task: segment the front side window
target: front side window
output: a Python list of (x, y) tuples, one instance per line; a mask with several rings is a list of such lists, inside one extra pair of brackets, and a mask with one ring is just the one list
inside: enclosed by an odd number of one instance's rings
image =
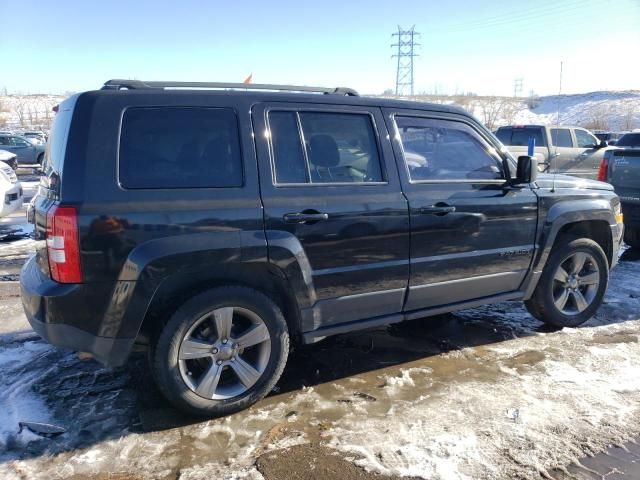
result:
[(398, 116), (395, 121), (402, 145), (405, 162), (411, 181), (444, 181), (448, 180), (463, 181), (504, 179), (501, 162), (491, 147), (482, 140), (469, 125), (453, 121)]
[(572, 148), (573, 144), (570, 130), (561, 128), (560, 129), (556, 128), (551, 128), (551, 136), (552, 144), (558, 147), (567, 147)]
[(371, 117), (365, 114), (314, 112), (273, 111), (269, 112), (269, 126), (275, 183), (280, 184), (307, 183), (352, 183), (383, 182), (377, 143)]
[(11, 142), (14, 146), (23, 147), (31, 146), (31, 144), (25, 140), (17, 137), (13, 137), (11, 138), (12, 142)]
[(223, 108), (175, 107), (138, 107), (128, 109), (124, 114), (122, 122), (119, 158), (119, 178), (123, 187), (133, 189), (238, 187), (242, 185), (242, 164), (237, 120), (234, 110)]
[(577, 146), (580, 148), (594, 148), (598, 143), (597, 139), (589, 133), (583, 130), (576, 129), (575, 131)]

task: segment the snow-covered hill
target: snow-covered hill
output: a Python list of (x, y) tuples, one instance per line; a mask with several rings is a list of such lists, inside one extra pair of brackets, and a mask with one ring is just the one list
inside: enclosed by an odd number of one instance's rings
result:
[(560, 124), (581, 126), (592, 129), (622, 131), (640, 128), (640, 91), (602, 91), (580, 94), (525, 98), (499, 97), (488, 97), (461, 95), (455, 96), (419, 96), (415, 98), (421, 101), (459, 105), (474, 115), (491, 129), (508, 124), (528, 124), (532, 123), (555, 124), (558, 120), (558, 111)]

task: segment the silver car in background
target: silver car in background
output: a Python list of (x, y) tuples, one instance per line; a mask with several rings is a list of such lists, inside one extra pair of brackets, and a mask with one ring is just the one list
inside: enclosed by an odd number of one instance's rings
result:
[(44, 144), (37, 143), (27, 138), (17, 135), (0, 135), (0, 149), (8, 151), (15, 154), (17, 157), (18, 164), (41, 164), (44, 158), (45, 146)]

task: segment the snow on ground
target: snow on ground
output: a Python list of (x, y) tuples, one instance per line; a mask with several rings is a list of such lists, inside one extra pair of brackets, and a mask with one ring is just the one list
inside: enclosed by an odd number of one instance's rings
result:
[(560, 109), (559, 124), (570, 125), (602, 124), (602, 128), (618, 131), (630, 130), (634, 128), (640, 128), (640, 91), (605, 92), (603, 91), (581, 94), (540, 97), (539, 105), (532, 109), (524, 108), (516, 115), (514, 123), (531, 123), (556, 124), (558, 116), (558, 109)]

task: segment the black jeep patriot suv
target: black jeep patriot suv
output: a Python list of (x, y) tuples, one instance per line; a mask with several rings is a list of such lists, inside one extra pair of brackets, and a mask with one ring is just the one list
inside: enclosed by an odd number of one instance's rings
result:
[(567, 177), (539, 175), (531, 157), (512, 158), (488, 130), (458, 107), (360, 97), (353, 90), (255, 85), (148, 82), (111, 80), (100, 90), (73, 95), (59, 106), (44, 162), (44, 175), (33, 208), (38, 253), (23, 267), (21, 281), (23, 306), (33, 328), (52, 344), (90, 353), (107, 366), (123, 365), (135, 343), (148, 345), (153, 376), (168, 399), (183, 410), (204, 415), (224, 415), (251, 405), (272, 390), (285, 366), (291, 342), (310, 343), (338, 333), (507, 300), (523, 300), (534, 317), (557, 326), (575, 326), (589, 319), (601, 304), (623, 235), (619, 199), (607, 183)]

